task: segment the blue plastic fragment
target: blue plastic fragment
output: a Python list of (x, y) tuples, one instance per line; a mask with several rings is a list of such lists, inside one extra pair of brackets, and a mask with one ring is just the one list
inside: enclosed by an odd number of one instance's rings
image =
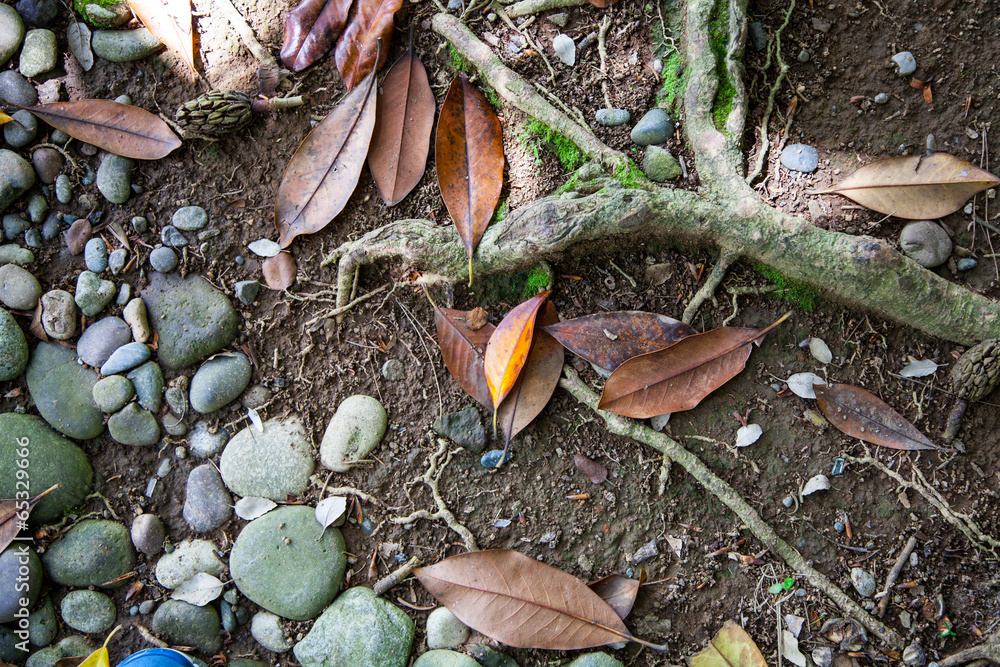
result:
[(194, 667), (194, 663), (183, 653), (171, 649), (159, 648), (152, 648), (138, 651), (119, 663), (117, 667)]
[(831, 476), (837, 476), (842, 474), (844, 470), (845, 464), (845, 459), (841, 458), (836, 458), (831, 472)]
[(512, 458), (512, 454), (509, 450), (505, 456), (503, 450), (491, 450), (482, 455), (481, 460), (481, 465), (486, 468), (497, 468), (504, 463), (508, 462)]

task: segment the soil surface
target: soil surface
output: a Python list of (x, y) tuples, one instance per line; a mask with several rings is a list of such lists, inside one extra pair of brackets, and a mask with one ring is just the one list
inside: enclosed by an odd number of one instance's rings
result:
[[(757, 266), (732, 269), (716, 302), (705, 304), (693, 325), (700, 331), (728, 323), (762, 328), (790, 309), (794, 315), (753, 351), (745, 370), (691, 411), (674, 415), (666, 429), (737, 490), (784, 538), (851, 596), (850, 569), (857, 565), (874, 575), (879, 590), (907, 538), (917, 536), (916, 566), (904, 568), (884, 619), (935, 659), (974, 644), (997, 623), (1000, 587), (995, 559), (974, 546), (915, 490), (903, 489), (874, 467), (849, 465), (836, 477), (831, 470), (843, 453), (864, 456), (864, 445), (815, 419), (816, 404), (789, 394), (782, 380), (803, 370), (867, 388), (937, 442), (952, 401), (944, 391), (947, 368), (917, 382), (897, 376), (910, 357), (951, 365), (962, 349), (841, 306), (805, 289), (730, 297), (725, 288), (772, 286)], [(776, 659), (776, 612), (804, 617), (800, 649), (834, 645), (820, 630), (839, 610), (757, 541), (725, 507), (675, 465), (665, 479), (659, 453), (606, 432), (602, 420), (559, 388), (543, 412), (513, 443), (513, 461), (497, 471), (481, 467), (478, 456), (459, 448), (439, 478), (444, 501), (484, 548), (513, 548), (587, 580), (644, 569), (647, 578), (627, 623), (637, 636), (669, 647), (665, 655), (632, 644), (614, 654), (630, 667), (675, 664), (700, 649), (728, 618), (743, 624), (771, 663)], [(439, 445), (430, 427), (436, 416), (475, 404), (449, 376), (436, 345), (432, 310), (421, 291), (402, 286), (352, 309), (341, 324), (318, 316), (333, 306), (334, 266), (319, 266), (328, 251), (394, 219), (424, 218), (451, 225), (436, 185), (432, 154), (419, 187), (393, 209), (384, 206), (366, 170), (345, 211), (322, 232), (294, 241), (299, 280), (287, 293), (264, 290), (254, 307), (243, 307), (239, 339), (258, 359), (253, 380), (274, 392), (261, 417), (296, 414), (317, 443), (339, 402), (356, 392), (376, 396), (389, 411), (390, 428), (372, 463), (342, 474), (319, 471), (304, 502), (313, 504), (325, 486), (354, 486), (381, 501), (359, 508), (344, 530), (350, 555), (349, 584), (369, 586), (396, 567), (396, 553), (430, 562), (465, 551), (459, 536), (439, 522), (421, 520), (405, 527), (390, 520), (435, 505), (420, 478)], [(811, 216), (807, 191), (827, 187), (871, 159), (923, 151), (928, 133), (942, 150), (988, 167), (989, 134), (998, 92), (996, 14), (982, 1), (799, 3), (782, 35), (782, 52), (790, 67), (767, 137), (773, 147), (757, 190), (774, 206)], [(145, 191), (121, 206), (110, 206), (74, 174), (76, 192), (93, 192), (108, 224), (143, 214), (157, 234), (179, 205), (203, 205), (222, 234), (185, 255), (181, 270), (204, 275), (232, 296), (235, 281), (261, 278), (260, 260), (245, 247), (259, 238), (274, 239), (273, 202), (285, 165), (314, 120), (324, 117), (345, 93), (331, 54), (303, 73), (286, 78), (280, 90), (308, 95), (309, 106), (258, 118), (246, 131), (213, 144), (194, 139), (163, 160), (141, 163), (134, 176)], [(626, 126), (605, 129), (591, 120), (604, 103), (597, 42), (579, 52), (574, 68), (561, 64), (551, 49), (553, 13), (568, 13), (565, 32), (579, 42), (610, 16), (607, 65), (610, 102), (638, 118), (654, 104), (659, 84), (652, 47), (660, 20), (653, 4), (623, 0), (609, 9), (576, 7), (542, 13), (525, 30), (545, 53), (556, 77), (529, 47), (515, 54), (507, 46), (516, 33), (501, 20), (477, 14), (470, 23), (477, 35), (492, 34), (503, 62), (581, 111), (600, 140), (642, 162)], [(556, 262), (553, 300), (562, 319), (608, 310), (648, 310), (677, 318), (712, 266), (713, 256), (703, 249), (644, 245)], [(171, 116), (178, 105), (212, 87), (255, 91), (257, 65), (222, 17), (195, 1), (204, 81), (191, 81), (179, 59), (168, 52), (133, 64), (103, 62), (86, 74), (67, 56), (64, 80), (69, 99), (131, 94), (135, 105)], [(984, 401), (969, 408), (958, 453), (871, 451), (908, 480), (915, 465), (955, 511), (968, 513), (987, 534), (1000, 535), (995, 460), (1000, 411)], [(193, 535), (181, 516), (186, 476), (196, 461), (174, 458), (175, 438), (162, 448), (128, 448), (100, 439), (83, 445), (95, 466), (95, 487), (127, 523), (140, 507), (164, 517), (174, 543)], [(505, 106), (499, 109), (507, 164), (503, 195), (512, 210), (554, 190), (570, 173), (549, 149), (529, 139), (524, 114)], [(427, 67), (439, 106), (456, 71), (449, 50), (429, 28), (433, 1), (404, 6), (389, 51), (389, 63), (404, 53), (407, 25), (417, 24), (415, 48)], [(964, 274), (942, 266), (940, 274), (997, 298), (997, 271), (987, 231), (961, 211), (944, 221), (980, 264)], [(896, 241), (903, 222), (861, 209), (844, 198), (823, 195), (816, 224)], [(757, 128), (777, 69), (748, 43), (748, 162), (760, 151)], [(277, 54), (289, 1), (234, 3), (264, 44)], [(812, 175), (796, 175), (778, 166), (777, 151), (793, 95), (799, 96), (786, 141), (808, 143), (820, 150), (820, 169)], [(456, 308), (485, 307), (496, 324), (524, 295), (477, 287), (436, 296)], [(44, 289), (72, 286), (84, 260), (50, 244), (34, 265)], [(388, 595), (418, 621), (415, 654), (422, 651), (424, 618), (435, 600), (412, 579)], [(263, 652), (244, 626), (222, 652), (230, 658), (252, 655), (276, 665), (296, 664), (291, 656)], [(933, 103), (887, 65), (892, 54), (907, 49), (916, 56), (919, 78), (932, 81)], [(116, 592), (123, 624), (150, 621), (126, 615), (129, 605), (165, 595), (140, 555), (141, 594), (127, 602)], [(362, 270), (358, 294), (408, 276), (412, 267), (385, 265)], [(783, 21), (787, 4), (762, 2), (748, 10), (772, 37)], [(162, 457), (173, 460), (165, 495), (152, 503), (143, 494)], [(829, 476), (833, 486), (786, 508), (782, 501), (818, 473)], [(576, 654), (506, 649), (523, 667), (552, 664)], [(573, 455), (582, 454), (608, 467), (608, 481), (596, 486), (574, 467)], [(747, 448), (733, 448), (740, 416), (763, 427), (762, 438)], [(15, 381), (4, 386), (1, 411), (33, 408)], [(238, 430), (249, 423), (238, 403), (212, 416), (218, 425)], [(827, 341), (835, 360), (824, 366), (800, 344), (811, 336)], [(245, 523), (236, 518), (210, 537), (225, 551)], [(113, 658), (147, 645), (133, 630), (114, 643)], [(379, 371), (389, 358), (404, 362), (405, 379), (387, 382)], [(592, 387), (603, 382), (586, 363), (566, 355)], [(890, 660), (871, 643), (856, 658), (863, 663)], [(981, 194), (974, 206), (992, 220), (1000, 206)], [(144, 268), (153, 232), (133, 238)], [(653, 540), (658, 555), (635, 565), (634, 553)], [(663, 5), (666, 35), (682, 41), (670, 28), (675, 8)], [(147, 278), (135, 267), (124, 278), (141, 290)], [(790, 577), (789, 591), (770, 595), (769, 587)], [(666, 147), (685, 156), (680, 133)], [(287, 626), (296, 639), (309, 630), (306, 623)], [(75, 159), (97, 167), (97, 159), (74, 152)], [(57, 210), (85, 215), (75, 203)], [(96, 499), (86, 509), (105, 511)]]

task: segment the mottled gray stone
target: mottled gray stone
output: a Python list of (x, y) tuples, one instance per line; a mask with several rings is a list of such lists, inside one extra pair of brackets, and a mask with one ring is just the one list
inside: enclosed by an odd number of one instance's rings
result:
[(55, 34), (50, 30), (43, 28), (29, 30), (25, 35), (20, 56), (18, 61), (20, 73), (25, 77), (33, 78), (40, 74), (47, 72), (55, 68), (57, 60), (57, 44)]
[(407, 665), (414, 634), (414, 624), (407, 614), (384, 599), (377, 597), (370, 588), (354, 587), (344, 592), (316, 621), (307, 635), (293, 649), (294, 655), (304, 667), (337, 667), (363, 664), (372, 667), (403, 667)]
[[(22, 266), (26, 266), (34, 262), (34, 255), (31, 251), (12, 244), (8, 244), (0, 246), (0, 264), (14, 263)], [(0, 161), (0, 170), (3, 167), (1, 159)], [(5, 151), (0, 150), (0, 155)]]
[(387, 427), (387, 413), (380, 403), (372, 397), (361, 395), (355, 395), (344, 400), (337, 409), (324, 434), (320, 449), (320, 455), (323, 465), (332, 470), (339, 472), (345, 472), (375, 449), (384, 435)]
[(176, 588), (196, 574), (203, 572), (217, 577), (221, 575), (225, 568), (225, 564), (216, 556), (215, 546), (212, 542), (200, 539), (182, 541), (171, 553), (161, 556), (156, 565), (155, 575), (158, 582), (166, 588), (172, 589)]
[(77, 356), (85, 363), (96, 368), (103, 366), (115, 351), (130, 341), (131, 335), (128, 325), (118, 317), (109, 316), (92, 323), (81, 336), (77, 344)]
[(952, 251), (953, 245), (951, 239), (941, 226), (932, 221), (912, 221), (904, 227), (900, 234), (899, 241), (904, 254), (922, 266), (929, 268), (937, 267), (946, 262)]
[(442, 649), (434, 649), (426, 652), (419, 656), (413, 664), (413, 667), (479, 667), (479, 663), (472, 658), (462, 653), (454, 651)]
[(96, 184), (99, 191), (109, 202), (116, 204), (122, 204), (127, 201), (131, 193), (131, 173), (135, 163), (132, 159), (116, 155), (108, 152), (102, 160), (97, 172)]
[(32, 274), (19, 266), (12, 264), (0, 265), (0, 303), (12, 309), (26, 311), (34, 309), (38, 303), (42, 293), (41, 285)]
[(165, 527), (161, 519), (157, 515), (148, 513), (137, 516), (133, 521), (130, 530), (130, 534), (134, 547), (147, 556), (155, 556), (162, 551), (166, 533)]
[(235, 292), (238, 299), (245, 305), (249, 306), (253, 304), (257, 297), (260, 289), (260, 282), (253, 280), (247, 280), (243, 281), (238, 281), (235, 285)]
[(208, 223), (208, 216), (206, 211), (200, 206), (186, 206), (176, 210), (172, 217), (172, 225), (176, 228), (183, 231), (197, 231), (203, 229)]
[(97, 274), (102, 272), (108, 267), (108, 247), (106, 242), (100, 237), (95, 237), (87, 241), (84, 250), (84, 258), (87, 269)]
[(284, 419), (276, 418), (264, 422), (263, 432), (257, 432), (255, 427), (249, 426), (235, 435), (226, 446), (220, 459), (220, 470), (227, 487), (235, 494), (244, 497), (259, 496), (282, 501), (289, 495), (300, 495), (307, 487), (309, 478), (315, 470), (308, 437), (301, 422), (295, 416)]
[(183, 247), (188, 245), (188, 239), (176, 228), (170, 225), (162, 227), (161, 234), (161, 241), (164, 246), (173, 247)]
[(609, 127), (616, 127), (628, 123), (632, 117), (627, 110), (609, 108), (605, 108), (597, 111), (595, 115), (595, 119), (598, 124)]
[(20, 46), (24, 38), (25, 30), (23, 21), (13, 6), (6, 4), (0, 3), (0, 68), (7, 62)]
[(68, 175), (64, 174), (60, 174), (56, 179), (55, 184), (56, 197), (59, 202), (65, 204), (69, 204), (72, 200), (72, 187)]
[(250, 382), (253, 367), (246, 355), (237, 353), (219, 355), (203, 363), (191, 380), (189, 398), (191, 407), (199, 413), (206, 414), (213, 412), (236, 400)]
[(276, 653), (283, 653), (292, 648), (293, 642), (284, 636), (281, 617), (266, 611), (256, 613), (251, 621), (251, 634), (255, 640), (265, 648)]
[(917, 65), (916, 60), (912, 53), (908, 51), (904, 51), (896, 54), (891, 58), (892, 62), (896, 64), (897, 70), (897, 74), (902, 77), (908, 76), (915, 72)]
[(63, 290), (51, 290), (42, 296), (42, 323), (43, 329), (48, 336), (57, 340), (67, 340), (75, 336), (77, 327), (76, 316), (77, 310), (73, 295)]
[(23, 332), (13, 316), (9, 314), (6, 310), (0, 309), (0, 382), (11, 380), (18, 377), (24, 371), (29, 359), (29, 349)]
[(217, 529), (227, 522), (233, 515), (232, 498), (227, 491), (215, 466), (209, 463), (194, 468), (188, 476), (183, 514), (185, 520), (195, 532), (207, 532)]
[(107, 424), (109, 433), (114, 440), (122, 444), (136, 446), (147, 446), (156, 444), (160, 436), (160, 430), (155, 418), (149, 411), (143, 409), (136, 403), (130, 403), (121, 410), (110, 417)]
[(649, 111), (643, 116), (632, 130), (630, 136), (632, 142), (638, 145), (645, 146), (664, 143), (669, 137), (672, 129), (669, 117), (664, 110), (656, 108)]
[(623, 663), (608, 654), (600, 652), (594, 652), (580, 656), (570, 663), (567, 667), (624, 667)]
[(0, 101), (15, 103), (21, 106), (33, 106), (38, 103), (38, 96), (34, 86), (22, 75), (13, 69), (0, 72)]
[(199, 276), (193, 276), (183, 279), (171, 274), (152, 274), (143, 295), (149, 314), (150, 322), (159, 336), (159, 361), (169, 369), (178, 370), (190, 365), (229, 344), (236, 336), (239, 319), (227, 298)]
[(108, 257), (108, 267), (113, 275), (117, 276), (121, 273), (125, 266), (128, 259), (128, 251), (124, 248), (118, 248), (111, 252)]
[(804, 144), (793, 144), (785, 147), (780, 154), (780, 162), (786, 169), (806, 173), (814, 172), (818, 166), (819, 157), (817, 151), (814, 147)]
[(134, 385), (138, 402), (141, 407), (153, 413), (158, 413), (162, 405), (164, 380), (162, 370), (156, 362), (148, 361), (129, 372), (126, 376)]
[(93, 401), (92, 392), (98, 378), (95, 372), (76, 363), (76, 355), (74, 351), (52, 342), (40, 342), (34, 350), (25, 374), (29, 391), (41, 416), (55, 429), (70, 437), (84, 440), (96, 437), (104, 431), (103, 414)]
[(149, 347), (142, 343), (132, 342), (124, 345), (115, 350), (105, 363), (101, 366), (100, 373), (105, 376), (122, 373), (133, 369), (149, 360), (151, 356), (151, 351)]
[(0, 149), (0, 210), (5, 209), (13, 203), (35, 184), (36, 175), (34, 169), (28, 161), (12, 151), (5, 149)]
[(116, 616), (116, 611), (114, 603), (106, 594), (96, 591), (86, 590), (75, 590), (66, 594), (60, 604), (60, 614), (66, 624), (72, 629), (89, 634), (101, 634), (108, 630), (114, 623)]
[(134, 388), (131, 382), (121, 375), (114, 375), (100, 379), (93, 388), (93, 397), (96, 404), (104, 413), (109, 414), (117, 412), (122, 409), (135, 394)]
[(92, 34), (91, 46), (95, 55), (109, 61), (118, 62), (126, 62), (144, 58), (158, 51), (162, 45), (146, 28), (141, 28), (134, 30), (95, 30)]
[(3, 126), (3, 132), (4, 138), (9, 145), (14, 148), (22, 148), (30, 144), (36, 138), (38, 130), (38, 119), (26, 110), (18, 110), (10, 115), (16, 122), (9, 122)]
[[(127, 529), (120, 523), (103, 520), (85, 520), (73, 526), (60, 538), (53, 542), (42, 557), (46, 571), (54, 582), (62, 585), (83, 588), (91, 586), (101, 586), (126, 574), (134, 568), (136, 560)], [(125, 582), (118, 582), (113, 586), (121, 586)]]
[(677, 159), (668, 151), (658, 146), (652, 145), (646, 148), (642, 166), (643, 171), (649, 179), (655, 182), (665, 182), (680, 177), (683, 172)]
[(460, 646), (468, 640), (469, 634), (469, 628), (462, 623), (447, 607), (438, 607), (428, 615), (426, 623), (426, 640), (429, 649), (448, 649)]
[(45, 647), (51, 645), (58, 633), (58, 623), (53, 602), (49, 596), (45, 596), (41, 605), (29, 615), (29, 640), (32, 645), (38, 647)]
[(178, 265), (178, 258), (176, 252), (170, 248), (165, 246), (160, 246), (155, 248), (150, 252), (149, 259), (150, 265), (154, 271), (162, 273), (168, 273), (173, 271)]
[(164, 637), (170, 644), (192, 646), (200, 651), (211, 654), (215, 652), (221, 647), (222, 643), (219, 633), (221, 626), (218, 612), (211, 606), (200, 607), (177, 600), (167, 600), (155, 612), (152, 621), (152, 630), (158, 635)]
[(315, 617), (336, 597), (346, 565), (345, 544), (340, 529), (331, 527), (324, 530), (316, 520), (314, 508), (299, 506), (286, 506), (273, 510), (250, 522), (237, 537), (230, 554), (230, 572), (236, 586), (243, 595), (263, 608), (282, 617), (297, 620), (306, 620)]
[[(42, 577), (42, 564), (35, 552), (22, 542), (15, 542), (0, 554), (0, 624), (14, 621), (21, 608), (31, 608), (37, 601), (41, 591)], [(22, 575), (22, 567), (27, 572)], [(27, 589), (22, 588), (26, 585)]]
[(202, 420), (196, 423), (188, 436), (188, 445), (192, 455), (199, 458), (209, 458), (220, 452), (229, 440), (228, 434), (224, 428), (220, 428), (214, 433), (209, 431), (208, 424)]
[(94, 317), (99, 313), (113, 300), (116, 290), (114, 285), (111, 281), (101, 279), (96, 273), (85, 271), (78, 276), (74, 300), (83, 314), (89, 317)]
[(486, 444), (486, 435), (481, 416), (477, 408), (473, 406), (468, 406), (462, 410), (442, 415), (434, 420), (432, 427), (435, 432), (457, 444), (477, 454), (481, 454)]

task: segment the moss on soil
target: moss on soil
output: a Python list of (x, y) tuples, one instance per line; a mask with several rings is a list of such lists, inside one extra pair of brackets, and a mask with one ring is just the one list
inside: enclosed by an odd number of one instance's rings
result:
[(808, 285), (791, 279), (775, 269), (762, 264), (754, 264), (753, 269), (779, 289), (773, 295), (781, 300), (793, 305), (806, 312), (812, 312), (816, 306), (818, 294), (817, 290)]
[(583, 164), (585, 157), (582, 151), (570, 140), (543, 123), (535, 119), (531, 119), (523, 127), (521, 137), (529, 151), (533, 154), (536, 163), (540, 162), (540, 151), (543, 146), (555, 155), (564, 169), (568, 171), (574, 171)]

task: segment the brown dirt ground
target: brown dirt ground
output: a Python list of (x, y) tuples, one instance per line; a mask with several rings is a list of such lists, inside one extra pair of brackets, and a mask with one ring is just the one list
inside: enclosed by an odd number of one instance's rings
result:
[[(977, 550), (916, 493), (903, 494), (877, 470), (849, 466), (827, 492), (808, 497), (796, 513), (780, 502), (814, 474), (828, 474), (841, 451), (860, 455), (862, 446), (833, 429), (815, 426), (803, 413), (815, 405), (771, 388), (793, 372), (813, 371), (872, 390), (934, 439), (939, 435), (951, 401), (941, 390), (945, 370), (921, 383), (896, 377), (909, 356), (950, 364), (961, 349), (820, 298), (810, 311), (775, 297), (742, 296), (734, 325), (763, 326), (791, 307), (794, 316), (754, 351), (745, 371), (690, 412), (676, 415), (667, 428), (742, 494), (780, 534), (849, 593), (849, 567), (861, 564), (881, 583), (904, 541), (917, 534), (919, 564), (900, 577), (917, 585), (894, 594), (886, 622), (939, 657), (970, 645), (997, 623), (999, 585), (995, 561)], [(665, 656), (632, 645), (615, 654), (629, 666), (676, 664), (695, 651), (729, 618), (742, 622), (770, 661), (775, 657), (775, 597), (766, 591), (773, 582), (796, 575), (768, 552), (754, 566), (707, 554), (750, 538), (733, 552), (756, 555), (763, 549), (738, 520), (675, 465), (661, 496), (659, 454), (606, 432), (601, 421), (559, 388), (546, 410), (514, 443), (514, 461), (499, 471), (484, 470), (471, 452), (459, 451), (442, 477), (443, 497), (484, 548), (512, 548), (588, 579), (629, 569), (631, 553), (656, 539), (660, 554), (642, 564), (651, 583), (642, 589), (628, 624), (639, 636), (669, 645)], [(345, 212), (323, 232), (294, 242), (300, 278), (289, 293), (265, 291), (254, 307), (240, 309), (246, 323), (237, 341), (251, 346), (260, 362), (253, 379), (275, 392), (262, 417), (296, 413), (318, 442), (337, 404), (354, 392), (378, 396), (390, 412), (390, 430), (372, 465), (329, 477), (330, 486), (351, 485), (381, 499), (387, 506), (363, 508), (378, 529), (369, 536), (353, 522), (344, 531), (351, 555), (350, 584), (369, 585), (394, 567), (394, 552), (431, 561), (463, 551), (459, 537), (440, 524), (422, 521), (407, 530), (386, 520), (433, 504), (426, 487), (415, 485), (436, 445), (429, 427), (435, 416), (473, 404), (449, 377), (434, 344), (432, 311), (420, 293), (402, 288), (354, 309), (342, 324), (305, 331), (303, 324), (330, 306), (334, 269), (318, 266), (327, 251), (393, 219), (428, 218), (448, 225), (448, 214), (437, 193), (432, 162), (416, 191), (391, 211), (381, 202), (366, 171)], [(782, 45), (791, 67), (768, 138), (775, 142), (794, 89), (800, 100), (789, 138), (820, 148), (821, 169), (801, 177), (779, 169), (773, 152), (760, 191), (768, 201), (786, 210), (807, 213), (806, 191), (830, 184), (865, 160), (922, 150), (925, 135), (935, 133), (939, 148), (977, 162), (983, 157), (998, 91), (995, 13), (988, 2), (858, 2), (850, 6), (799, 1)], [(106, 220), (127, 224), (133, 215), (146, 215), (156, 233), (178, 205), (202, 204), (221, 233), (203, 253), (189, 252), (182, 267), (206, 275), (230, 294), (236, 280), (261, 277), (259, 261), (245, 249), (249, 241), (275, 237), (271, 209), (284, 166), (314, 119), (323, 118), (344, 92), (330, 56), (289, 82), (312, 99), (309, 107), (259, 119), (246, 132), (218, 143), (190, 142), (164, 160), (140, 165), (134, 179), (146, 189), (122, 206), (101, 205)], [(678, 317), (713, 256), (701, 249), (644, 244), (607, 254), (598, 264), (587, 254), (558, 262), (554, 301), (563, 319), (603, 310), (643, 309)], [(65, 86), (70, 98), (131, 94), (136, 105), (169, 113), (210, 86), (254, 90), (256, 65), (219, 17), (201, 10), (196, 21), (207, 84), (191, 82), (170, 53), (127, 65), (102, 62), (86, 74), (67, 61)], [(141, 507), (165, 517), (175, 543), (192, 535), (180, 516), (186, 475), (195, 462), (173, 458), (173, 446), (136, 450), (100, 440), (85, 444), (97, 471), (96, 487), (126, 519)], [(1000, 416), (994, 403), (971, 407), (961, 435), (966, 451), (956, 456), (876, 452), (885, 464), (905, 470), (914, 461), (955, 509), (970, 513), (988, 533), (999, 533), (993, 461)], [(656, 13), (637, 0), (623, 0), (612, 8), (572, 7), (567, 32), (578, 41), (610, 13), (613, 39), (608, 41), (612, 100), (638, 118), (653, 101), (657, 85), (648, 44)], [(472, 27), (499, 37), (505, 63), (540, 82), (590, 118), (602, 103), (596, 45), (580, 53), (574, 70), (560, 65), (548, 46), (556, 28), (541, 15), (529, 29), (557, 70), (555, 83), (537, 56), (512, 56), (502, 48), (512, 31), (478, 17)], [(523, 138), (524, 115), (501, 108), (507, 166), (504, 192), (512, 209), (553, 190), (568, 175), (544, 146), (536, 158)], [(978, 268), (959, 276), (943, 267), (941, 274), (996, 297), (996, 271), (985, 231), (967, 232), (968, 216), (958, 213), (944, 221), (980, 259)], [(854, 208), (845, 199), (822, 197), (830, 228), (895, 240), (903, 223)], [(817, 629), (838, 611), (816, 591), (796, 580), (805, 595), (785, 599), (780, 612), (810, 619), (801, 639), (804, 652), (829, 643)], [(272, 52), (279, 48), (288, 2), (258, 3), (235, 3)], [(437, 36), (423, 28), (415, 40), (439, 102), (454, 72)], [(746, 142), (750, 156), (757, 152), (755, 130), (774, 71), (759, 72), (764, 56), (747, 48), (751, 109)], [(45, 249), (38, 264), (45, 287), (72, 285), (84, 263), (61, 250)], [(896, 50), (911, 50), (934, 88), (932, 105), (885, 65)], [(405, 28), (413, 20), (425, 28), (435, 7), (426, 1), (403, 8), (390, 51), (390, 62), (403, 53)], [(275, 664), (294, 665), (293, 658), (260, 651), (243, 626), (223, 651), (229, 658), (251, 654)], [(518, 299), (485, 298), (457, 286), (453, 303), (460, 309), (484, 304), (496, 322)], [(733, 413), (748, 412), (765, 435), (748, 449), (729, 449), (739, 424)], [(142, 493), (161, 456), (174, 460), (165, 494), (148, 503)], [(609, 467), (609, 479), (598, 488), (576, 470), (571, 457), (579, 452)], [(734, 309), (727, 294), (702, 309), (695, 328), (717, 327)], [(382, 266), (363, 270), (360, 293), (405, 275), (408, 267)], [(918, 611), (940, 595), (955, 637), (945, 637)], [(761, 1), (749, 11), (773, 35), (788, 5)], [(575, 654), (507, 649), (523, 667), (561, 662)], [(797, 344), (812, 335), (826, 339), (837, 358), (825, 368)], [(144, 559), (137, 573), (146, 588), (128, 604), (116, 593), (121, 608), (163, 595)], [(624, 128), (595, 128), (600, 139), (639, 158)], [(412, 581), (389, 596), (428, 609), (434, 600)], [(765, 286), (767, 281), (751, 266), (739, 266), (725, 286)], [(390, 357), (404, 361), (407, 377), (397, 384), (384, 381), (378, 369)], [(662, 263), (674, 267), (667, 282), (654, 287), (645, 279), (646, 266)], [(235, 519), (211, 536), (225, 552), (244, 523)], [(242, 429), (247, 419), (235, 405), (214, 416), (218, 424)], [(120, 656), (145, 644), (131, 632), (112, 651)], [(31, 405), (24, 394), (0, 400), (3, 411)], [(414, 653), (422, 651), (424, 611), (410, 610), (419, 627)], [(304, 501), (313, 502), (329, 476), (322, 471)], [(835, 533), (834, 521), (847, 517), (854, 537)], [(679, 559), (667, 546), (667, 535), (685, 540)], [(124, 277), (141, 289), (146, 279), (135, 269)], [(291, 635), (300, 639), (309, 624), (289, 624)], [(569, 356), (593, 386), (598, 376)], [(826, 33), (813, 29), (813, 17), (832, 24)], [(883, 107), (869, 101), (882, 91), (891, 98)], [(812, 55), (807, 65), (794, 58), (803, 47)], [(123, 616), (121, 622), (148, 624), (149, 618)], [(913, 619), (909, 630), (899, 620), (905, 610)], [(874, 651), (860, 662), (886, 660)], [(589, 492), (584, 502), (565, 497)]]

